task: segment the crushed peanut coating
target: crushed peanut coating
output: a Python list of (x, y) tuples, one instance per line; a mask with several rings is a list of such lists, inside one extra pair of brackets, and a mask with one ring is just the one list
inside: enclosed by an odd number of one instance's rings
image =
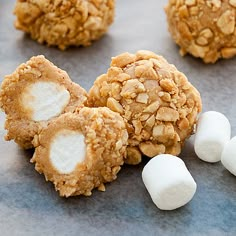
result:
[(22, 30), (29, 34), (32, 38), (40, 43), (45, 43), (49, 46), (57, 46), (62, 50), (63, 50), (70, 46), (89, 46), (91, 42), (98, 39), (107, 31), (109, 26), (113, 21), (114, 16), (115, 0), (54, 0), (17, 0), (14, 12), (17, 17), (15, 23), (15, 27), (20, 30)]
[[(70, 112), (74, 112), (79, 107), (83, 106), (87, 101), (87, 95), (86, 91), (76, 84), (71, 81), (67, 73), (54, 65), (43, 56), (32, 57), (28, 62), (20, 65), (11, 75), (7, 75), (1, 84), (0, 97), (0, 106), (6, 114), (5, 128), (7, 132), (5, 139), (9, 141), (13, 139), (17, 143), (22, 147), (27, 149), (33, 147), (32, 142), (34, 135), (38, 133), (42, 127), (47, 126), (48, 122), (52, 119), (63, 113)], [(39, 115), (43, 114), (51, 119), (40, 120), (41, 116), (34, 116), (34, 114), (38, 115), (39, 112)]]
[[(104, 183), (113, 181), (117, 178), (117, 174), (121, 168), (120, 166), (124, 163), (124, 159), (126, 155), (126, 149), (128, 134), (122, 117), (118, 114), (105, 107), (101, 108), (90, 108), (84, 107), (76, 112), (64, 114), (54, 120), (36, 136), (34, 140), (35, 152), (31, 162), (35, 162), (35, 168), (39, 173), (43, 173), (47, 181), (52, 181), (61, 196), (70, 197), (68, 196), (83, 195), (89, 196), (93, 193), (91, 191), (96, 188), (101, 191), (105, 191)], [(52, 143), (59, 133), (66, 130), (79, 132), (84, 135), (86, 148), (84, 160), (76, 165), (75, 169), (69, 173), (65, 174), (60, 173), (52, 162), (50, 157), (51, 153)], [(61, 147), (64, 152), (68, 149), (68, 145), (64, 147)]]
[(185, 140), (192, 133), (194, 124), (196, 123), (197, 115), (201, 110), (201, 100), (199, 92), (190, 84), (184, 74), (178, 71), (175, 66), (168, 63), (164, 58), (153, 53), (153, 52), (141, 50), (135, 54), (125, 53), (112, 58), (111, 66), (106, 73), (97, 78), (89, 92), (88, 99), (89, 106), (107, 106), (112, 110), (121, 114), (125, 121), (129, 135), (126, 164), (137, 164), (141, 162), (142, 154), (151, 157), (164, 153), (168, 153), (174, 155), (178, 155)]
[(170, 32), (174, 40), (180, 47), (180, 54), (184, 55), (187, 53), (191, 54), (196, 57), (202, 58), (205, 63), (214, 63), (221, 58), (230, 58), (236, 55), (236, 16), (235, 18), (236, 10), (236, 0), (169, 0), (169, 2), (165, 9)]

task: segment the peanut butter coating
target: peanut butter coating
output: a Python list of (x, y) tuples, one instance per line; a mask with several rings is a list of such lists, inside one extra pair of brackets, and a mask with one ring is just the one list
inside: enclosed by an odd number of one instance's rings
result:
[(201, 110), (201, 100), (199, 92), (188, 81), (185, 75), (177, 70), (174, 65), (169, 64), (164, 58), (153, 53), (153, 52), (141, 50), (134, 54), (124, 53), (112, 58), (111, 66), (106, 73), (98, 77), (89, 92), (88, 99), (89, 106), (107, 106), (112, 110), (121, 114), (125, 121), (129, 135), (126, 164), (137, 164), (141, 162), (142, 154), (151, 157), (164, 153), (175, 155), (179, 154), (186, 138), (190, 136), (197, 119), (197, 115)]
[(47, 0), (18, 0), (16, 4), (14, 12), (17, 18), (15, 22), (15, 27), (20, 30), (24, 31), (29, 34), (32, 38), (40, 43), (45, 43), (49, 46), (58, 46), (61, 50), (65, 50), (68, 46), (89, 46), (91, 42), (100, 38), (108, 29), (108, 28), (113, 21), (114, 17), (115, 0), (69, 0), (65, 1), (61, 0), (55, 0), (51, 1)]
[(171, 34), (174, 40), (180, 47), (180, 54), (184, 55), (188, 53), (195, 57), (199, 57), (206, 63), (214, 63), (221, 58), (230, 58), (236, 55), (236, 0), (169, 0), (169, 1), (165, 9), (167, 17), (168, 27)]

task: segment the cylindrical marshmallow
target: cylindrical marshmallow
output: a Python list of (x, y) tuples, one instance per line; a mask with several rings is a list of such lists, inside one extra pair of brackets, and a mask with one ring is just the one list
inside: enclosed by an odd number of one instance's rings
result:
[(199, 119), (195, 136), (194, 148), (196, 153), (198, 157), (204, 161), (209, 162), (216, 162), (220, 161), (222, 152), (225, 144), (230, 140), (231, 131), (231, 127), (229, 122), (227, 118), (221, 113), (214, 111), (209, 111), (202, 114)]
[(178, 157), (167, 154), (161, 154), (151, 159), (146, 165), (143, 170), (142, 174), (142, 178), (145, 185), (155, 205), (162, 210), (172, 210), (180, 207), (186, 204), (191, 200), (195, 193), (197, 187), (196, 183), (186, 167), (183, 161)]
[(236, 136), (230, 140), (225, 146), (222, 153), (221, 157), (221, 161), (224, 167), (234, 175), (236, 176)]

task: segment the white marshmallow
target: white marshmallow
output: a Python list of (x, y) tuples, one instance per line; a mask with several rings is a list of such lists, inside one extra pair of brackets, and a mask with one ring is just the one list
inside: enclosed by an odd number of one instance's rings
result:
[(225, 144), (230, 140), (231, 131), (231, 127), (229, 122), (227, 118), (222, 114), (218, 112), (213, 111), (209, 111), (202, 114), (199, 119), (195, 136), (194, 147), (196, 153), (198, 157), (204, 161), (209, 162), (216, 162), (220, 161), (222, 152)]
[(172, 210), (180, 207), (186, 204), (191, 200), (194, 195), (196, 191), (197, 186), (194, 180), (185, 165), (183, 161), (178, 157), (167, 154), (161, 154), (151, 159), (146, 165), (143, 170), (142, 175), (143, 181), (155, 205), (159, 208), (163, 210)]
[(221, 157), (221, 161), (224, 167), (234, 175), (236, 176), (236, 136), (235, 136), (226, 144), (223, 150)]
[(51, 144), (50, 149), (50, 160), (53, 166), (62, 174), (68, 174), (74, 171), (77, 165), (85, 160), (86, 152), (86, 145), (84, 140), (84, 136), (79, 132), (68, 130), (63, 130), (58, 133)]
[(22, 95), (22, 102), (26, 109), (30, 109), (32, 112), (32, 120), (36, 121), (40, 121), (47, 120), (53, 117), (60, 115), (69, 102), (70, 98), (70, 93), (66, 90), (64, 86), (58, 84), (53, 82), (45, 82), (41, 81), (32, 84), (28, 86), (24, 93)]

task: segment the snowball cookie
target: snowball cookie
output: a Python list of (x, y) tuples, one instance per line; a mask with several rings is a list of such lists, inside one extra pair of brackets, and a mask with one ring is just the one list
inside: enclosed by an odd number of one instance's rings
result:
[(181, 0), (183, 1), (175, 0), (169, 0), (169, 2), (165, 9), (170, 32), (174, 40), (180, 47), (180, 54), (184, 55), (187, 53), (191, 54), (196, 57), (202, 58), (205, 63), (215, 63), (220, 58), (229, 58), (236, 55), (236, 20), (235, 16), (236, 12), (236, 0)]
[(90, 106), (107, 106), (112, 110), (120, 113), (125, 120), (129, 136), (129, 146), (127, 152), (127, 158), (126, 162), (129, 164), (138, 164), (141, 160), (141, 154), (151, 157), (164, 153), (178, 155), (185, 140), (192, 132), (198, 114), (201, 110), (201, 99), (198, 92), (188, 81), (184, 74), (178, 71), (175, 66), (168, 63), (164, 58), (149, 51), (139, 51), (135, 54), (125, 53), (112, 58), (111, 66), (106, 73), (96, 79), (93, 86), (89, 92), (88, 102)]
[(115, 0), (54, 0), (51, 1), (47, 0), (18, 0), (16, 4), (14, 12), (17, 17), (15, 23), (15, 27), (28, 33), (29, 33), (32, 38), (40, 43), (45, 43), (50, 46), (57, 46), (63, 50), (70, 46), (86, 46), (90, 45), (92, 41), (100, 38), (107, 30), (109, 25), (113, 22), (114, 14)]
[(120, 115), (107, 108), (89, 108), (85, 107), (76, 113), (70, 113), (64, 114), (50, 123), (33, 141), (36, 147), (32, 162), (35, 162), (35, 167), (38, 172), (44, 174), (46, 179), (53, 182), (56, 190), (58, 190), (61, 196), (67, 197), (82, 194), (90, 197), (92, 189), (97, 188), (102, 191), (105, 191), (104, 183), (115, 180), (123, 162), (126, 154), (126, 148), (128, 136), (124, 122)]
[(159, 208), (163, 210), (172, 210), (180, 207), (188, 203), (193, 197), (196, 191), (197, 186), (196, 183), (186, 167), (184, 163), (180, 158), (170, 155), (166, 154), (162, 154), (157, 156), (148, 162), (144, 168), (142, 174), (143, 181), (155, 205)]
[(221, 156), (221, 161), (224, 167), (234, 175), (236, 176), (236, 136), (235, 136), (225, 145)]
[(0, 106), (5, 112), (7, 116), (6, 117), (5, 127), (8, 132), (4, 139), (9, 140), (14, 139), (16, 143), (17, 143), (24, 148), (32, 148), (33, 146), (31, 142), (35, 134), (37, 134), (42, 127), (46, 126), (49, 121), (63, 113), (75, 111), (77, 107), (82, 107), (87, 100), (86, 91), (76, 84), (71, 81), (67, 73), (53, 65), (50, 61), (46, 60), (44, 56), (32, 57), (28, 62), (20, 65), (11, 75), (7, 75), (2, 83), (0, 93)]

